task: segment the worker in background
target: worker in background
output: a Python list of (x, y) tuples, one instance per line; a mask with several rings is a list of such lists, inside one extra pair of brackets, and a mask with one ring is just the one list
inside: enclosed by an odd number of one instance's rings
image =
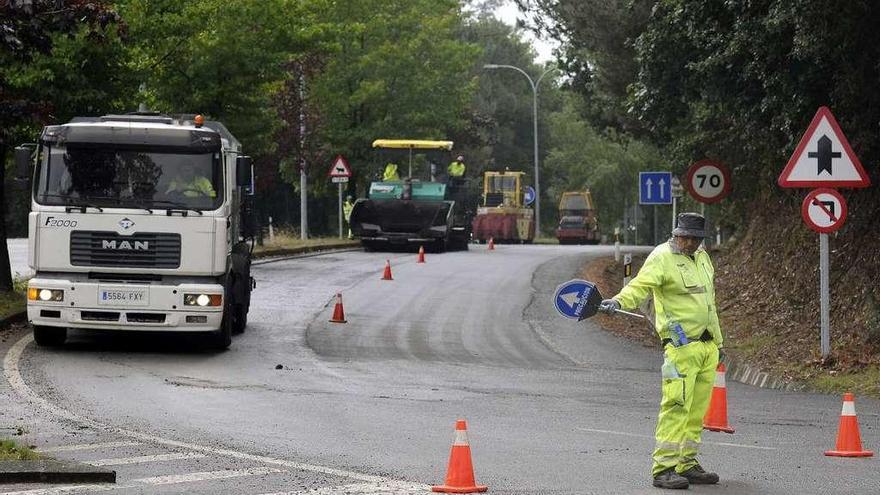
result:
[(448, 177), (453, 178), (463, 178), (466, 170), (465, 164), (463, 162), (463, 156), (459, 155), (456, 160), (452, 162), (448, 165), (447, 172)]
[(656, 328), (664, 348), (664, 362), (661, 369), (662, 381), (662, 397), (655, 435), (656, 441), (653, 457), (653, 485), (660, 488), (683, 489), (692, 484), (714, 484), (719, 482), (718, 474), (704, 471), (696, 459), (700, 445), (703, 419), (709, 405), (718, 363), (723, 357), (723, 338), (715, 306), (714, 268), (707, 252), (701, 246), (705, 233), (705, 218), (697, 213), (681, 213), (678, 218), (670, 240), (656, 247), (647, 258), (637, 275), (614, 298), (601, 301), (600, 310), (610, 314), (619, 309), (631, 310), (640, 306), (650, 293), (654, 299)]
[(346, 199), (342, 206), (345, 221), (348, 226), (348, 238), (351, 239), (353, 238), (351, 230), (351, 224), (350, 220), (353, 207), (353, 199), (351, 195), (347, 195)]
[(394, 181), (399, 181), (400, 179), (398, 172), (398, 168), (397, 164), (389, 162), (385, 167), (383, 175), (383, 182)]

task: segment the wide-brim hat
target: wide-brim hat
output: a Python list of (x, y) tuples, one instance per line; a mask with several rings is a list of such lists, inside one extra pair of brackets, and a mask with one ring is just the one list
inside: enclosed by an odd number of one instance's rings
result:
[(695, 237), (704, 238), (706, 237), (705, 225), (705, 217), (697, 213), (686, 212), (678, 215), (676, 226), (672, 232), (673, 236)]

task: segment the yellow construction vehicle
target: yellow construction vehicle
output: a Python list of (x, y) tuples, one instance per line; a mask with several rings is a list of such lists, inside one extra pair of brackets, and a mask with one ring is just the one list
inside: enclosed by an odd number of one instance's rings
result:
[(492, 239), (496, 242), (508, 242), (531, 243), (534, 238), (535, 232), (534, 211), (524, 203), (524, 172), (502, 171), (486, 171), (484, 175), (482, 206), (477, 208), (477, 213), (472, 222), (472, 232), (474, 240), (482, 242)]

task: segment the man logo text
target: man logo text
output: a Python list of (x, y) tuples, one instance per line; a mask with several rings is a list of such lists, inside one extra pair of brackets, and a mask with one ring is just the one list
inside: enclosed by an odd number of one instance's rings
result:
[(149, 250), (149, 241), (135, 241), (131, 242), (126, 240), (121, 241), (111, 240), (102, 240), (102, 249), (117, 250), (133, 250), (137, 251), (144, 250)]

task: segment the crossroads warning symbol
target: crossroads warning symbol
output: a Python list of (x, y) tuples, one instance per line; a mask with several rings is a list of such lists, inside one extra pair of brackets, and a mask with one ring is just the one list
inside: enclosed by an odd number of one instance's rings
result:
[(778, 186), (787, 188), (816, 187), (860, 188), (870, 186), (870, 180), (864, 169), (830, 110), (823, 106), (818, 110), (778, 180)]

